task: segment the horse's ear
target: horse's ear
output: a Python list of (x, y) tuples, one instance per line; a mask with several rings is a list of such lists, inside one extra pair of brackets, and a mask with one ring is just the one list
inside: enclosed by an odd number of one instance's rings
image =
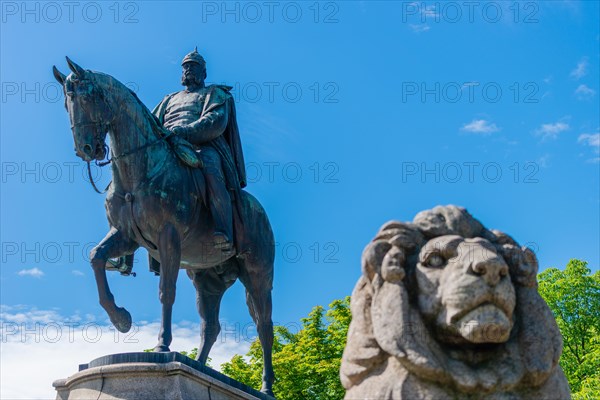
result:
[(56, 80), (62, 85), (64, 85), (64, 82), (66, 78), (66, 76), (59, 71), (56, 67), (57, 66), (53, 66), (52, 71), (53, 69), (53, 74)]
[(68, 56), (66, 58), (68, 65), (72, 72), (80, 78), (83, 78), (85, 74), (85, 70), (81, 67), (71, 60), (70, 60)]

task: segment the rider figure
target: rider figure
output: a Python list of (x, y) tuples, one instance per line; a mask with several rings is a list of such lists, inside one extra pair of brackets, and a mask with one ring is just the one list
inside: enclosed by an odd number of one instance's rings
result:
[(181, 83), (186, 89), (166, 96), (152, 112), (170, 133), (169, 140), (173, 143), (187, 141), (197, 148), (203, 164), (203, 171), (206, 179), (211, 213), (215, 224), (214, 245), (226, 253), (233, 249), (233, 217), (232, 200), (239, 200), (240, 189), (246, 186), (245, 169), (240, 139), (236, 121), (234, 100), (229, 91), (231, 87), (220, 85), (205, 85), (206, 73), (206, 63), (202, 56), (195, 50), (188, 54), (182, 60), (183, 71)]

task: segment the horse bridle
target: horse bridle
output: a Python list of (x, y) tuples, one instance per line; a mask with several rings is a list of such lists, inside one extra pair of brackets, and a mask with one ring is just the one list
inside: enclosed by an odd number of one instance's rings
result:
[[(94, 139), (96, 143), (100, 142), (100, 139), (109, 128), (116, 117), (116, 115), (109, 104), (105, 102), (105, 104), (113, 118), (110, 122), (104, 122), (99, 120), (88, 122), (76, 122), (71, 125), (71, 129), (82, 127), (91, 126), (95, 126), (94, 135)], [(165, 140), (166, 136), (162, 136), (155, 140), (146, 143), (131, 150), (116, 156), (109, 157), (110, 148), (108, 146), (105, 142), (103, 144), (106, 156), (108, 157), (105, 161), (94, 160), (96, 165), (101, 168), (119, 159), (133, 154), (146, 148)], [(99, 194), (103, 194), (107, 192), (113, 180), (109, 182), (104, 190), (100, 191), (96, 185), (92, 176), (91, 169), (91, 161), (87, 161), (88, 176), (93, 189)]]
[[(90, 126), (94, 126), (94, 139), (95, 143), (100, 143), (100, 138), (108, 129), (112, 121), (107, 123), (99, 120), (93, 120), (90, 122), (76, 122), (71, 125), (71, 129), (80, 128)], [(112, 181), (107, 184), (106, 188), (102, 191), (99, 190), (96, 185), (92, 176), (91, 169), (91, 161), (87, 161), (87, 165), (88, 177), (91, 184), (93, 188), (97, 193), (102, 194), (106, 193)], [(94, 160), (97, 166), (102, 167), (110, 163), (110, 160), (103, 162), (98, 162), (98, 160)], [(108, 155), (109, 149), (107, 144), (103, 143), (104, 150), (106, 155)]]

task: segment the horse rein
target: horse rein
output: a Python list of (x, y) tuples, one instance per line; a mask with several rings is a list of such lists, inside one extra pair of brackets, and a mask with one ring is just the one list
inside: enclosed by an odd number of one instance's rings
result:
[[(91, 171), (91, 166), (90, 161), (87, 161), (87, 167), (89, 180), (94, 190), (99, 194), (105, 194), (108, 190), (112, 182), (112, 180), (107, 184), (106, 188), (102, 191), (99, 190), (96, 185), (93, 179)], [(96, 161), (96, 165), (100, 165), (97, 163)]]
[[(99, 167), (103, 167), (111, 163), (115, 160), (131, 155), (135, 153), (151, 146), (165, 140), (165, 137), (161, 137), (161, 138), (145, 144), (134, 149), (116, 156), (111, 157), (104, 161), (99, 162), (96, 159), (95, 164)], [(103, 191), (100, 191), (97, 187), (93, 179), (91, 171), (91, 161), (87, 161), (87, 165), (88, 175), (90, 182), (94, 190), (99, 194), (105, 194), (113, 181), (111, 180)], [(108, 154), (109, 150), (108, 146), (104, 143), (105, 153)]]

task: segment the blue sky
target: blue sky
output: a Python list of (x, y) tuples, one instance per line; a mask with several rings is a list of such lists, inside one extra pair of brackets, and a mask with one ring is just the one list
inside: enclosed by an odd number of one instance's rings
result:
[[(542, 270), (551, 266), (564, 267), (571, 257), (586, 260), (595, 271), (600, 262), (599, 64), (599, 2), (591, 1), (474, 2), (471, 9), (462, 2), (226, 2), (75, 2), (72, 7), (60, 2), (1, 2), (1, 154), (2, 172), (1, 223), (2, 260), (0, 282), (3, 323), (94, 321), (106, 328), (106, 319), (99, 303), (86, 254), (108, 231), (102, 197), (94, 192), (84, 176), (84, 165), (75, 155), (64, 102), (50, 71), (53, 64), (66, 73), (65, 54), (85, 68), (109, 73), (135, 90), (142, 101), (152, 109), (166, 94), (180, 90), (180, 59), (196, 46), (208, 62), (208, 81), (233, 85), (250, 184), (248, 188), (266, 207), (278, 242), (274, 293), (274, 322), (294, 325), (314, 307), (350, 294), (360, 272), (360, 253), (379, 227), (390, 219), (411, 220), (417, 212), (441, 204), (461, 204), (488, 227), (504, 231), (536, 250)], [(147, 338), (127, 347), (132, 352), (154, 346), (155, 322), (159, 316), (158, 279), (148, 272), (145, 253), (137, 252), (136, 278), (108, 277), (118, 304), (127, 307)], [(220, 319), (234, 330), (251, 322), (239, 282), (224, 297)], [(173, 317), (183, 328), (197, 323), (193, 286), (182, 272)], [(45, 343), (24, 343), (13, 333), (3, 344), (2, 371), (26, 351), (36, 352)], [(77, 363), (89, 362), (85, 344), (70, 352), (63, 367), (49, 376), (50, 380), (74, 372)], [(53, 396), (49, 380), (30, 386), (31, 393), (6, 388), (3, 374), (3, 397)], [(219, 352), (222, 360), (248, 347), (244, 340)], [(174, 349), (185, 349), (198, 341), (192, 328), (183, 342), (174, 343)], [(93, 348), (99, 354), (124, 350), (112, 342)], [(95, 172), (100, 182), (109, 182), (109, 169)], [(48, 349), (72, 349), (69, 343)]]

